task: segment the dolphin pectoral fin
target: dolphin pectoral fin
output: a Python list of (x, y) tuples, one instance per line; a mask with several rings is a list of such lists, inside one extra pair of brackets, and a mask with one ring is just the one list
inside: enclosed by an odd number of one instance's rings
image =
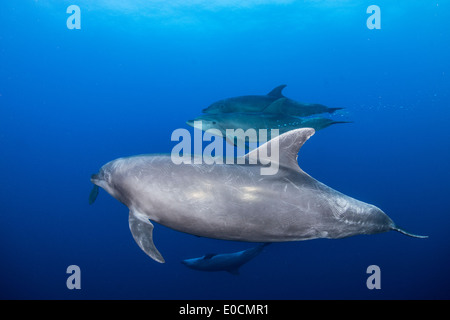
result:
[(99, 191), (99, 187), (96, 185), (94, 185), (94, 186), (91, 192), (90, 191), (89, 199), (89, 203), (90, 205), (94, 203), (98, 195)]
[(149, 256), (157, 262), (164, 263), (165, 261), (161, 254), (156, 248), (153, 242), (153, 229), (154, 227), (147, 217), (140, 213), (132, 210), (130, 210), (129, 217), (129, 227), (134, 239), (141, 249)]
[(282, 108), (283, 104), (286, 100), (287, 99), (283, 97), (274, 101), (263, 110), (264, 113), (276, 113), (274, 114), (282, 113)]
[[(239, 140), (233, 135), (229, 136), (226, 136), (224, 137), (226, 141), (226, 142), (235, 147), (241, 147), (241, 145), (240, 140)], [(248, 144), (246, 140), (243, 144), (244, 149), (247, 145)]]
[(228, 272), (233, 275), (239, 275), (239, 269), (237, 266), (236, 268), (232, 268), (225, 270)]
[(231, 137), (225, 136), (225, 138), (226, 142), (230, 144), (231, 145), (236, 147), (237, 145), (237, 143), (235, 143), (234, 139), (229, 138)]

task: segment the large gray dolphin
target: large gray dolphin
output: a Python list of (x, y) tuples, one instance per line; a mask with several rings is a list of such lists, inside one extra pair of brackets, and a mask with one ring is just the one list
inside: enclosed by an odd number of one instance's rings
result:
[(233, 113), (237, 112), (242, 113), (249, 112), (280, 113), (292, 116), (297, 116), (304, 117), (316, 114), (325, 113), (332, 113), (343, 108), (329, 108), (320, 104), (302, 103), (285, 97), (282, 93), (282, 91), (287, 85), (280, 85), (265, 95), (251, 95), (241, 96), (223, 99), (213, 103), (207, 108), (203, 109), (203, 113), (217, 114), (218, 113)]
[[(129, 208), (129, 226), (135, 240), (142, 250), (159, 263), (165, 261), (153, 243), (153, 225), (150, 220), (179, 231), (199, 236), (219, 239), (255, 242), (273, 242), (294, 241), (321, 238), (341, 238), (363, 234), (372, 234), (394, 230), (413, 237), (422, 237), (408, 233), (397, 226), (385, 213), (375, 206), (362, 202), (336, 191), (313, 178), (299, 168), (297, 157), (300, 147), (313, 135), (314, 129), (304, 128), (290, 131), (271, 140), (245, 155), (246, 164), (173, 164), (170, 155), (143, 155), (117, 159), (104, 165), (97, 174), (92, 175), (91, 180), (94, 184), (101, 187)], [(275, 175), (261, 175), (261, 168), (267, 165), (268, 150), (272, 150), (272, 144), (279, 146), (279, 169)]]
[(242, 251), (237, 252), (221, 254), (207, 254), (199, 258), (194, 258), (182, 260), (183, 264), (192, 269), (202, 271), (226, 271), (234, 275), (238, 275), (240, 267), (260, 254), (264, 247), (270, 243), (265, 243)]

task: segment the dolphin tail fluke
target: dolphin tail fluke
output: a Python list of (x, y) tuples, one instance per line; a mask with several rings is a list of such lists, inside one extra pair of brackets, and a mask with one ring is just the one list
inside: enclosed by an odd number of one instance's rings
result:
[(333, 121), (332, 124), (338, 124), (349, 123), (353, 123), (353, 121)]
[(331, 123), (326, 126), (329, 126), (337, 124), (344, 124), (353, 123), (353, 121), (332, 121)]
[(96, 185), (94, 185), (94, 186), (91, 192), (90, 191), (89, 200), (89, 204), (92, 205), (95, 201), (98, 195), (99, 191), (99, 187)]
[(398, 232), (399, 232), (403, 234), (411, 237), (425, 239), (423, 238), (428, 238), (428, 236), (425, 236), (413, 234), (406, 231), (398, 227), (393, 227), (390, 229)]
[(329, 113), (333, 113), (339, 110), (345, 109), (343, 108), (329, 108), (328, 111)]

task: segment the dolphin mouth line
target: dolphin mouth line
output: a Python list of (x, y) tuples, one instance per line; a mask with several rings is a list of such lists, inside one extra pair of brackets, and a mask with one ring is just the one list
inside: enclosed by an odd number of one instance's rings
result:
[(100, 178), (99, 174), (92, 174), (91, 177), (90, 181), (95, 185), (99, 186), (100, 187), (104, 187), (105, 181), (104, 179)]
[(92, 174), (91, 177), (91, 182), (94, 183), (100, 181), (99, 175), (97, 174)]

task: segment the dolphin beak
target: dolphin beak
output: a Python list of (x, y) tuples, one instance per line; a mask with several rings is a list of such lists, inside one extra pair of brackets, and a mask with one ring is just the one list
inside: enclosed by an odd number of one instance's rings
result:
[(102, 177), (100, 173), (96, 173), (98, 174), (92, 174), (91, 177), (90, 181), (95, 185), (99, 186), (100, 187), (105, 188), (107, 183)]
[(90, 179), (93, 184), (97, 184), (100, 180), (99, 175), (97, 174), (92, 174), (91, 177), (91, 179)]
[(202, 120), (189, 120), (185, 122), (187, 123), (185, 124), (187, 124), (192, 127), (200, 130), (204, 129), (202, 127)]

